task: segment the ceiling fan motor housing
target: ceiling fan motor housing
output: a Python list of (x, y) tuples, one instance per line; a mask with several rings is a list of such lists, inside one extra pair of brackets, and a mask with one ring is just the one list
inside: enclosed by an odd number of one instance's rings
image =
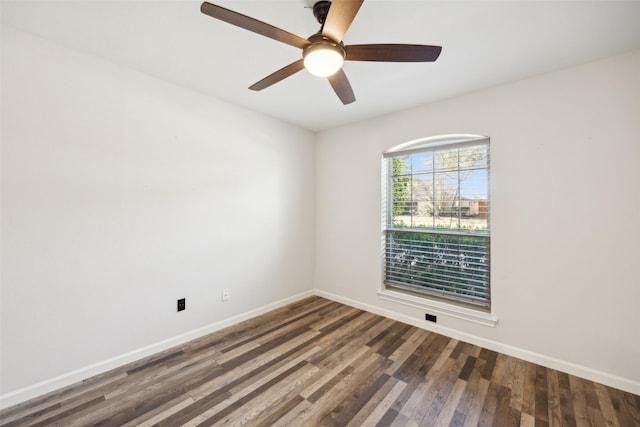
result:
[(344, 44), (341, 42), (337, 43), (325, 36), (320, 33), (316, 33), (308, 38), (308, 40), (311, 44), (303, 50), (303, 57), (307, 55), (315, 50), (320, 49), (328, 49), (333, 50), (341, 54), (344, 59), (345, 55)]
[(331, 5), (331, 1), (319, 1), (314, 4), (313, 9), (313, 13), (318, 22), (323, 25), (325, 21)]

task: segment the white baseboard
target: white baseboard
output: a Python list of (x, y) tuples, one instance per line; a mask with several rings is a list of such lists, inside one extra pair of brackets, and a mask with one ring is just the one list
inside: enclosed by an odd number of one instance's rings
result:
[(635, 381), (566, 361), (499, 342), (483, 338), (439, 325), (431, 323), (393, 311), (384, 309), (320, 290), (315, 289), (314, 294), (319, 296), (354, 307), (408, 324), (466, 342), (543, 366), (583, 378), (635, 394), (640, 396), (640, 382)]
[(258, 308), (173, 337), (100, 362), (82, 368), (11, 392), (0, 395), (0, 410), (29, 400), (110, 370), (163, 351), (230, 326), (276, 309), (313, 295), (314, 291), (308, 291)]
[(432, 324), (394, 311), (384, 309), (320, 290), (314, 289), (258, 308), (188, 332), (83, 368), (4, 394), (0, 395), (0, 408), (6, 408), (29, 400), (137, 360), (147, 357), (240, 322), (257, 316), (313, 295), (319, 296), (408, 324), (518, 358), (610, 386), (621, 390), (640, 395), (640, 383), (635, 381), (527, 350), (462, 332), (436, 324)]

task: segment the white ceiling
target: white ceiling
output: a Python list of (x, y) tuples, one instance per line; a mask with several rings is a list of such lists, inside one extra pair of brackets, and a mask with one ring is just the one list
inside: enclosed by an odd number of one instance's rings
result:
[[(353, 104), (343, 106), (326, 80), (312, 76), (305, 70), (261, 92), (249, 91), (249, 86), (274, 71), (300, 58), (302, 53), (297, 49), (217, 20), (199, 13), (200, 1), (55, 1), (1, 0), (0, 14), (2, 23), (123, 65), (176, 84), (238, 104), (314, 131), (377, 116), (538, 74), (583, 63), (640, 47), (640, 1), (432, 1), (366, 0), (345, 37), (345, 44), (384, 43), (434, 44), (444, 46), (437, 62), (415, 64), (399, 63), (347, 62), (344, 67), (357, 99)], [(314, 0), (212, 0), (212, 2), (271, 24), (306, 38), (320, 29), (311, 11)]]

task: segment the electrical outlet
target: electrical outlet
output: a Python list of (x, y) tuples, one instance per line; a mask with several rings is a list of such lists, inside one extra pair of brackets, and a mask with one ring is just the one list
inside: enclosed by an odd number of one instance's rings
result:
[(177, 300), (177, 311), (182, 311), (186, 309), (186, 299), (184, 298), (182, 298)]
[(224, 288), (222, 291), (222, 301), (228, 301), (229, 299), (229, 290), (228, 288)]
[(435, 323), (437, 322), (437, 318), (436, 315), (432, 315), (432, 314), (425, 313), (425, 320), (430, 321)]

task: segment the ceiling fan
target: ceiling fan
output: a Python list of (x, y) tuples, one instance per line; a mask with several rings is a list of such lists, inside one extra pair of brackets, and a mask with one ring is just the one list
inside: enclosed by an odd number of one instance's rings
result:
[(320, 31), (306, 39), (237, 12), (206, 2), (201, 5), (201, 12), (212, 17), (284, 43), (302, 49), (302, 58), (278, 70), (248, 88), (257, 91), (264, 89), (306, 68), (313, 74), (322, 77), (327, 77), (333, 89), (344, 105), (356, 101), (352, 88), (342, 68), (343, 61), (412, 62), (431, 62), (437, 60), (442, 48), (438, 46), (407, 44), (382, 44), (344, 45), (343, 38), (359, 10), (364, 0), (334, 0), (332, 1), (318, 1), (313, 7), (313, 14), (321, 25)]

